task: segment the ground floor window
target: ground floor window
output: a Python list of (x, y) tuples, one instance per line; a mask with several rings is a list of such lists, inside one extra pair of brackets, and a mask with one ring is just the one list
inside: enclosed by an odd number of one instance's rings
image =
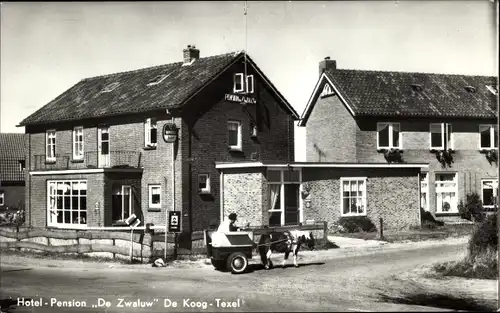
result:
[(62, 181), (47, 181), (47, 196), (48, 218), (48, 226), (81, 226), (87, 224), (87, 182), (84, 180), (66, 180)]
[(428, 178), (428, 173), (421, 173), (420, 176), (420, 190), (421, 208), (426, 211), (429, 211), (429, 200), (428, 196), (429, 194), (428, 187), (429, 189)]
[(149, 185), (149, 208), (161, 208), (161, 185)]
[(4, 203), (4, 199), (5, 195), (3, 191), (0, 191), (0, 205), (4, 205), (5, 201)]
[(301, 220), (300, 190), (301, 176), (301, 171), (297, 169), (275, 169), (271, 170), (268, 170), (267, 175), (269, 194), (269, 226), (291, 225), (298, 224)]
[(481, 191), (483, 207), (486, 209), (492, 209), (497, 205), (498, 187), (498, 179), (486, 179), (482, 180), (481, 185), (482, 193)]
[(362, 216), (366, 215), (366, 178), (341, 178), (341, 216)]
[(455, 173), (436, 173), (435, 180), (436, 206), (436, 213), (458, 213), (458, 208), (457, 197), (458, 193), (457, 174)]
[(132, 195), (132, 190), (131, 186), (125, 185), (120, 186), (116, 186), (113, 190), (112, 201), (112, 223), (115, 223), (119, 221), (125, 221), (132, 213), (133, 208)]

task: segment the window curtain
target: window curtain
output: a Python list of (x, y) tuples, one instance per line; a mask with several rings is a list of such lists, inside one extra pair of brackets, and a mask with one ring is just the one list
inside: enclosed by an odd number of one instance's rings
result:
[(271, 210), (279, 209), (281, 208), (276, 208), (276, 205), (278, 202), (280, 194), (281, 185), (275, 184), (271, 184), (273, 185), (268, 185), (270, 186), (271, 196)]

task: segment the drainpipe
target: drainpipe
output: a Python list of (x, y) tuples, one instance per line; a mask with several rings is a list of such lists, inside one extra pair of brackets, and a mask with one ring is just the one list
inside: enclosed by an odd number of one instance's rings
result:
[[(422, 227), (422, 221), (421, 196), (421, 183), (420, 185), (421, 177), (421, 172), (419, 171), (417, 175), (417, 180), (418, 192), (418, 212), (420, 223), (420, 227)], [(427, 195), (427, 198), (429, 198), (429, 195)], [(427, 199), (427, 202), (429, 202), (429, 199)]]
[(221, 169), (220, 172), (220, 222), (221, 224), (224, 220), (224, 180), (223, 169)]

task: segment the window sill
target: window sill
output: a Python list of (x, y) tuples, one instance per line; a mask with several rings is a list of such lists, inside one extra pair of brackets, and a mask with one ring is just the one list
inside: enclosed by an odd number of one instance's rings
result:
[(480, 148), (479, 151), (481, 153), (487, 153), (491, 151), (496, 151), (499, 149), (497, 148)]
[(207, 190), (209, 191), (198, 191), (198, 194), (203, 195), (210, 195), (211, 193), (211, 191)]
[(71, 163), (84, 163), (84, 160), (82, 159), (73, 159), (72, 158)]
[(366, 214), (357, 214), (351, 215), (341, 214), (341, 217), (347, 217), (345, 218), (354, 217), (365, 217), (368, 215)]
[(85, 229), (87, 228), (87, 224), (74, 224), (72, 225), (49, 225), (48, 224), (47, 229)]
[(45, 164), (55, 164), (56, 162), (55, 158), (54, 160), (45, 160)]
[(236, 147), (228, 147), (229, 151), (232, 152), (241, 152), (243, 151), (242, 148)]
[(158, 148), (155, 146), (146, 146), (142, 148), (144, 149), (142, 150), (147, 150), (145, 151), (150, 150), (155, 150)]
[(434, 153), (442, 151), (451, 151), (451, 153), (455, 153), (456, 151), (453, 149), (448, 148), (448, 149), (445, 150), (444, 148), (429, 148), (429, 152)]
[(459, 212), (436, 212), (435, 214), (437, 217), (442, 216), (459, 216)]
[(377, 147), (377, 152), (386, 152), (392, 149), (399, 151), (401, 153), (405, 152), (404, 151), (402, 148), (398, 148), (394, 147), (390, 148), (385, 148)]
[(160, 212), (161, 210), (161, 208), (149, 207), (148, 210), (148, 212)]

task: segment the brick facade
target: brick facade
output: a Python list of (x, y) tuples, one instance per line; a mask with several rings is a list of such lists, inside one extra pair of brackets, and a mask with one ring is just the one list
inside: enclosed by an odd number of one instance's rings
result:
[[(70, 169), (87, 169), (88, 163), (72, 163), (72, 132), (74, 126), (83, 126), (85, 159), (95, 163), (98, 149), (98, 125), (109, 126), (111, 162), (115, 151), (134, 152), (133, 161), (129, 161), (131, 166), (143, 169), (139, 179), (136, 173), (113, 173), (113, 177), (103, 176), (101, 181), (93, 179), (97, 174), (88, 175), (88, 189), (92, 183), (99, 190), (95, 195), (89, 196), (89, 206), (96, 201), (103, 203), (105, 213), (100, 217), (109, 227), (110, 213), (110, 202), (113, 186), (119, 183), (131, 185), (136, 193), (134, 200), (134, 210), (143, 222), (158, 225), (165, 225), (166, 212), (173, 209), (173, 187), (175, 183), (175, 209), (182, 212), (182, 231), (201, 230), (220, 222), (220, 183), (219, 174), (215, 169), (215, 162), (252, 160), (293, 161), (294, 141), (294, 117), (282, 107), (279, 100), (269, 88), (249, 66), (249, 75), (254, 73), (258, 105), (248, 105), (245, 109), (241, 104), (224, 100), (224, 95), (233, 91), (233, 73), (243, 71), (243, 64), (238, 63), (221, 75), (187, 103), (181, 111), (173, 111), (174, 121), (178, 128), (178, 140), (175, 146), (175, 178), (172, 177), (172, 144), (165, 142), (162, 137), (162, 129), (166, 122), (170, 122), (163, 109), (146, 113), (139, 113), (133, 116), (120, 116), (53, 125), (27, 126), (29, 156), (26, 165), (32, 172), (45, 166), (45, 130), (56, 129), (56, 155), (69, 155), (68, 160), (58, 157), (57, 166), (67, 162)], [(68, 176), (60, 175), (28, 176), (26, 202), (30, 212), (27, 216), (32, 226), (46, 227), (46, 179), (78, 178), (82, 175), (74, 174)], [(242, 152), (232, 152), (228, 150), (227, 120), (240, 120), (242, 127)], [(144, 149), (144, 120), (149, 117), (157, 119), (157, 149)], [(162, 192), (160, 209), (149, 208), (149, 185), (161, 184)], [(211, 194), (201, 196), (198, 191), (198, 174), (209, 174)], [(257, 138), (251, 138), (250, 133), (254, 120), (259, 124), (259, 132)], [(89, 219), (89, 226), (97, 226), (96, 221)]]
[[(467, 193), (476, 192), (481, 195), (481, 179), (498, 177), (498, 165), (487, 160), (484, 154), (479, 152), (479, 124), (496, 124), (496, 120), (476, 119), (459, 119), (401, 118), (385, 119), (370, 117), (354, 117), (335, 94), (312, 102), (314, 106), (306, 125), (307, 139), (306, 160), (313, 162), (348, 162), (371, 163), (386, 163), (383, 152), (377, 150), (377, 122), (395, 122), (400, 124), (404, 161), (411, 163), (429, 163), (429, 211), (436, 215), (435, 173), (458, 173), (458, 202), (465, 199)], [(452, 123), (454, 147), (453, 159), (454, 163), (444, 168), (429, 148), (429, 123), (444, 123)], [(438, 214), (437, 217), (446, 221), (461, 221), (457, 213), (452, 214)]]
[(341, 178), (356, 177), (366, 177), (366, 216), (378, 227), (379, 217), (384, 219), (384, 228), (391, 229), (403, 229), (420, 225), (418, 187), (418, 169), (360, 169), (354, 168), (336, 169), (314, 168), (304, 168), (301, 181), (310, 185), (310, 193), (304, 200), (311, 203), (309, 207), (304, 208), (304, 220), (311, 219), (319, 221), (327, 221), (329, 226), (336, 223), (341, 216), (341, 201), (340, 196)]

